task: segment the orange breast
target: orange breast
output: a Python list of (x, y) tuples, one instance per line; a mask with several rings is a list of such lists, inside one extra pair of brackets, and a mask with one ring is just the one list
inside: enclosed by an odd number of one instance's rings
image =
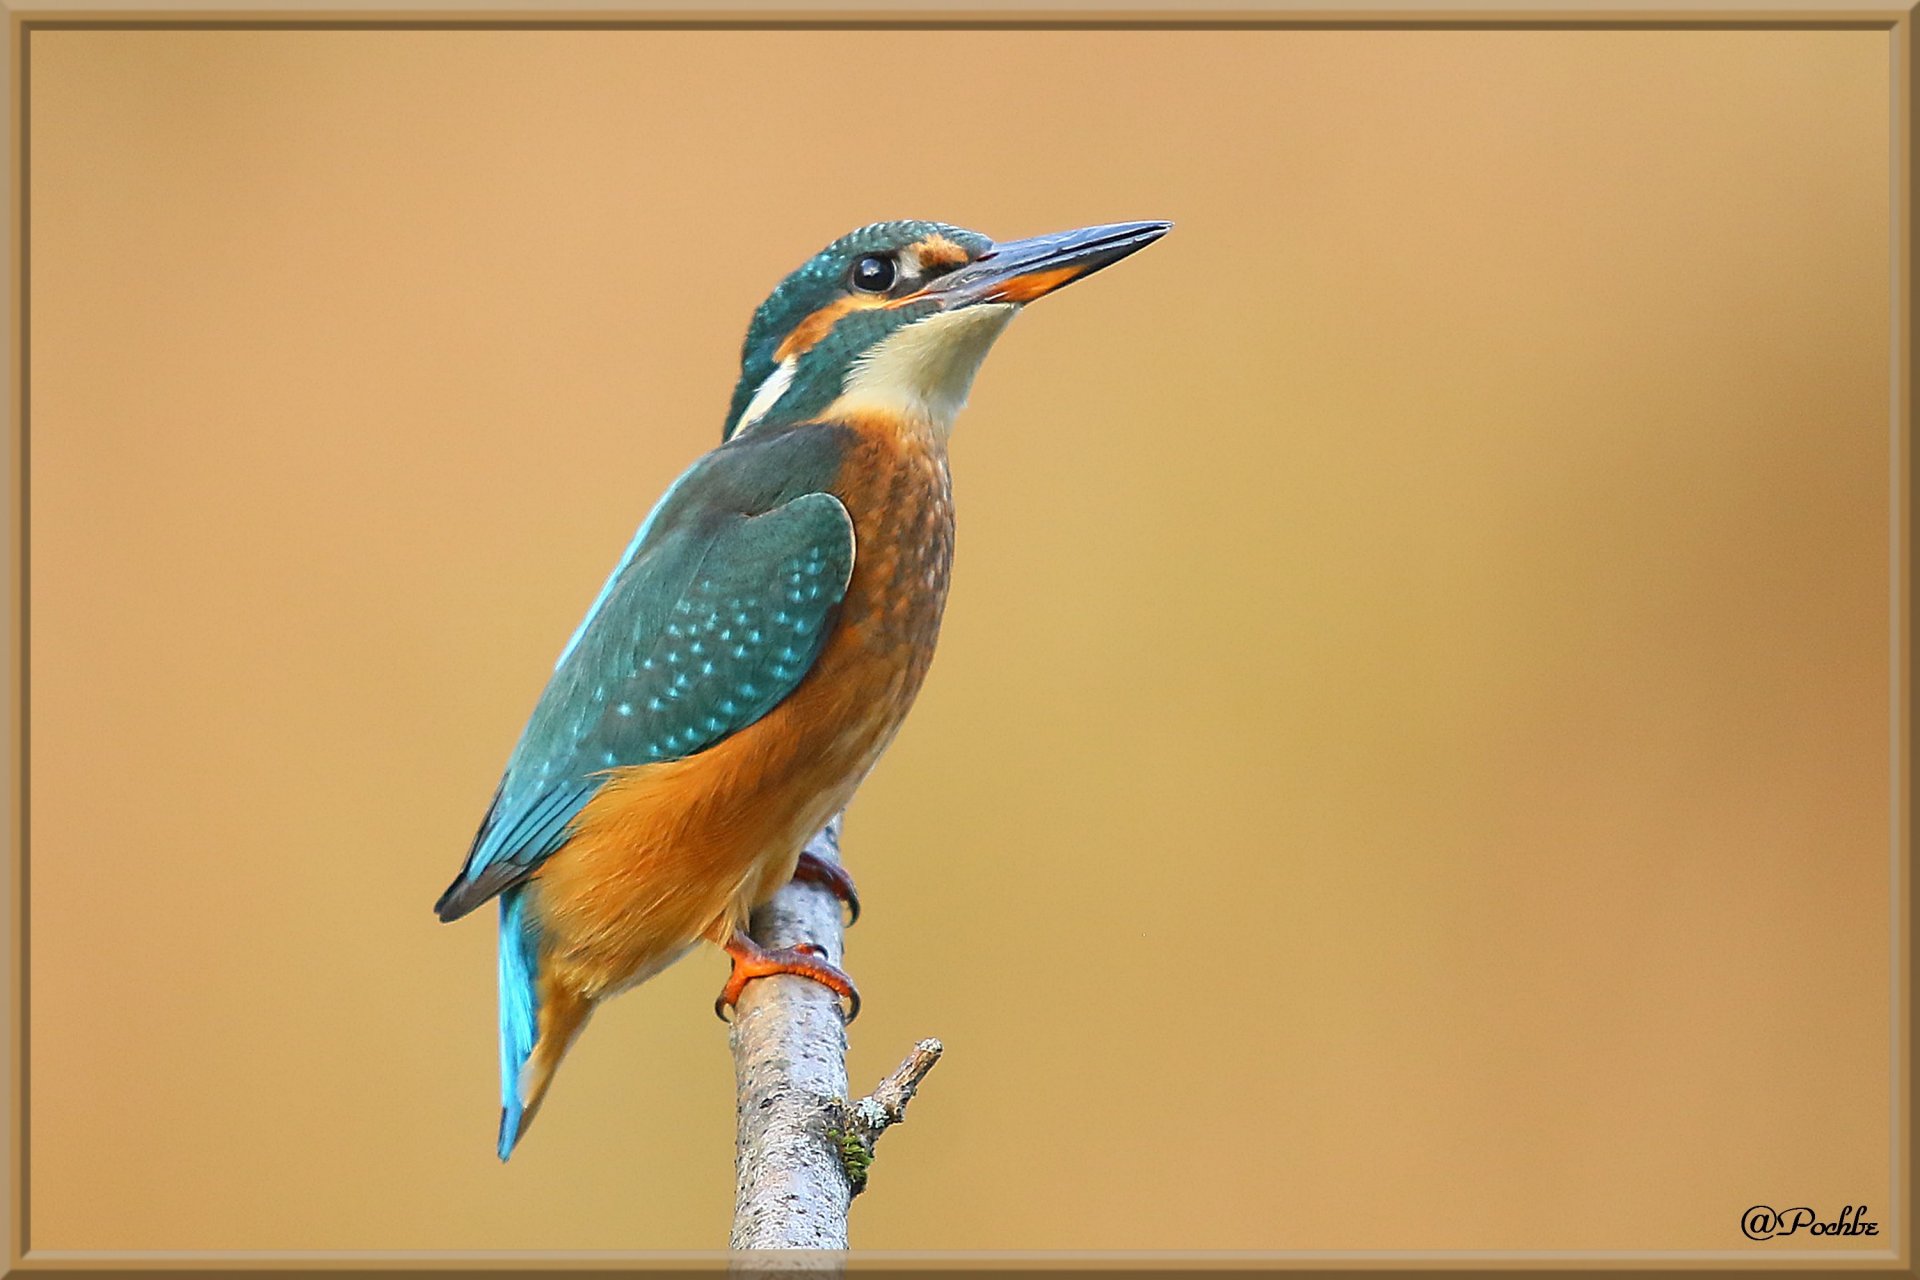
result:
[(927, 673), (947, 593), (953, 530), (948, 470), (942, 447), (877, 423), (862, 424), (834, 488), (855, 525), (855, 565), (846, 597), (819, 660), (793, 693), (755, 724), (690, 758), (619, 771), (580, 814), (569, 842), (544, 863), (534, 882), (547, 959), (557, 980), (594, 998), (654, 974), (703, 937), (720, 943), (791, 876), (801, 844), (847, 801), (896, 732)]

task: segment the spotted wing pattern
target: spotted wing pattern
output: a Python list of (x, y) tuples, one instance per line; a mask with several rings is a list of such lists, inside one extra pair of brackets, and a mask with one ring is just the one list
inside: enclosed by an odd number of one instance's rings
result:
[(850, 579), (855, 553), (853, 526), (844, 506), (833, 495), (814, 491), (759, 515), (720, 515), (639, 537), (557, 669), (524, 731), (461, 874), (435, 907), (443, 920), (456, 918), (525, 876), (565, 842), (571, 822), (616, 769), (691, 756), (752, 725), (792, 692), (816, 662)]

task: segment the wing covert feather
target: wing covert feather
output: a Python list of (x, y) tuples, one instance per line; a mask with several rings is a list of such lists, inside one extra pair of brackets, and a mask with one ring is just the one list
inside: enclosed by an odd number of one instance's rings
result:
[(565, 842), (572, 822), (615, 769), (692, 756), (758, 721), (797, 687), (817, 660), (849, 583), (856, 553), (852, 520), (832, 494), (812, 491), (758, 515), (727, 514), (681, 521), (638, 538), (556, 670), (521, 737), (461, 875), (435, 906), (442, 919), (455, 919), (525, 876)]

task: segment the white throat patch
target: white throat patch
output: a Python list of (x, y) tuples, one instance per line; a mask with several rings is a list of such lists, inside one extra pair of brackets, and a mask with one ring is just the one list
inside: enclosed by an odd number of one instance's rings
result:
[(846, 379), (841, 395), (829, 411), (870, 411), (901, 416), (928, 426), (940, 438), (946, 437), (968, 396), (972, 381), (993, 343), (1020, 308), (1013, 303), (978, 303), (954, 311), (937, 313), (906, 325), (875, 345), (857, 360)]

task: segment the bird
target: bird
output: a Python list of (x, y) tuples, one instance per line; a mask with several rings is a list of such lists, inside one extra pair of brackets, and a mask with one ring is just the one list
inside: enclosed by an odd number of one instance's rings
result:
[(752, 315), (719, 445), (687, 467), (652, 508), (564, 648), (512, 752), (460, 872), (434, 905), (444, 923), (497, 898), (501, 1112), (496, 1154), (507, 1161), (546, 1097), (556, 1069), (599, 1003), (656, 975), (705, 941), (722, 946), (733, 964), (715, 1008), (724, 1015), (754, 978), (790, 973), (825, 984), (857, 1015), (858, 988), (816, 948), (763, 949), (745, 933), (750, 912), (796, 876), (825, 885), (858, 916), (858, 895), (843, 869), (802, 853), (806, 840), (843, 807), (899, 729), (930, 667), (947, 595), (955, 534), (947, 440), (988, 349), (1025, 305), (1134, 253), (1170, 230), (1166, 220), (1116, 223), (1004, 242), (940, 221), (873, 222), (833, 241), (782, 281)]

